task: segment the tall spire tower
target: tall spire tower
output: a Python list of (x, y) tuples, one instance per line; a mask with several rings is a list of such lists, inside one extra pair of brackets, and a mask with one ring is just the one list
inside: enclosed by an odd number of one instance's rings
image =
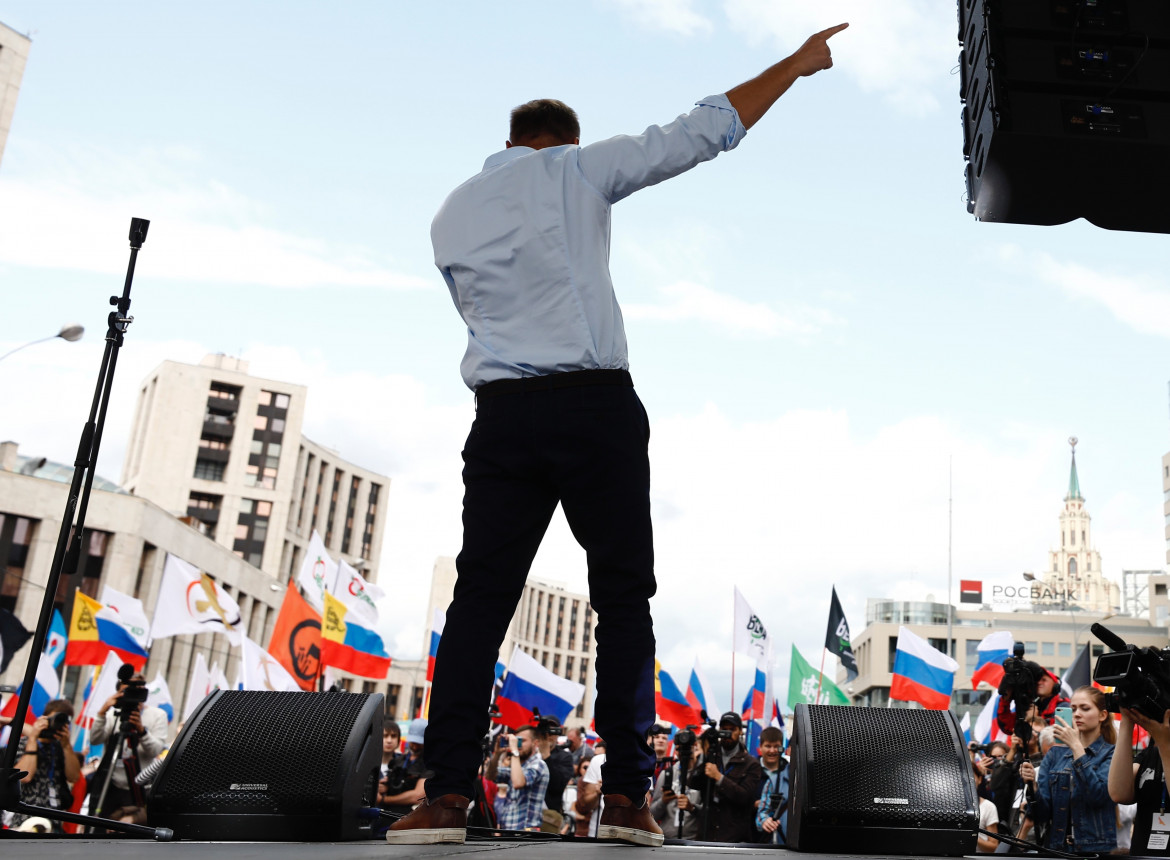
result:
[(1118, 585), (1105, 579), (1102, 574), (1100, 554), (1092, 547), (1091, 518), (1085, 507), (1085, 500), (1081, 492), (1074, 449), (1079, 441), (1075, 436), (1068, 439), (1071, 449), (1071, 461), (1067, 494), (1064, 498), (1064, 507), (1059, 516), (1060, 534), (1060, 547), (1049, 552), (1049, 562), (1042, 580), (1052, 594), (1037, 603), (1102, 612), (1118, 612), (1120, 601), (1120, 591)]

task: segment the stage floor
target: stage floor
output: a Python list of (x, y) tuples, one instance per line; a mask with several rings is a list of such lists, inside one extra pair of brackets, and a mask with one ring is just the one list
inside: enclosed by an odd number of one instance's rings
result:
[(629, 858), (639, 854), (700, 860), (704, 858), (753, 857), (781, 855), (868, 860), (884, 855), (822, 855), (802, 854), (762, 845), (725, 846), (716, 844), (666, 845), (659, 848), (643, 848), (620, 844), (583, 841), (573, 842), (544, 841), (536, 842), (470, 841), (463, 845), (391, 846), (384, 842), (297, 843), (201, 842), (179, 842), (165, 843), (119, 838), (99, 839), (7, 836), (0, 839), (0, 855), (18, 860), (35, 860), (55, 858), (76, 858), (86, 860), (193, 860), (197, 858), (229, 858), (237, 860), (391, 860), (463, 856), (493, 852), (508, 852), (516, 860), (537, 860), (551, 857), (566, 860), (616, 860), (619, 854)]

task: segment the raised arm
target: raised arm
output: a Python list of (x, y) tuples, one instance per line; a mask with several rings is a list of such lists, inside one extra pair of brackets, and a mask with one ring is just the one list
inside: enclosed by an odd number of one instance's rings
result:
[(792, 55), (772, 66), (756, 77), (727, 91), (726, 96), (736, 110), (745, 129), (750, 129), (790, 87), (799, 77), (812, 75), (833, 65), (828, 39), (850, 25), (844, 23), (814, 34)]

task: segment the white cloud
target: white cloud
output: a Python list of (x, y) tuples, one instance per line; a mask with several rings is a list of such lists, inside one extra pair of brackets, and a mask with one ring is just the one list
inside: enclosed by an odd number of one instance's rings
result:
[(939, 109), (937, 94), (941, 83), (958, 98), (958, 80), (950, 75), (959, 51), (955, 6), (938, 0), (819, 0), (815, 2), (778, 2), (774, 0), (725, 0), (724, 7), (732, 27), (754, 45), (771, 39), (784, 53), (791, 53), (813, 33), (846, 21), (851, 27), (830, 39), (835, 68), (828, 74), (848, 74), (866, 92), (879, 93), (899, 109), (915, 115)]
[(396, 271), (386, 261), (367, 249), (336, 245), (275, 229), (266, 207), (211, 177), (190, 175), (199, 162), (198, 153), (182, 147), (143, 151), (130, 158), (80, 149), (46, 151), (37, 155), (35, 174), (0, 177), (0, 262), (33, 267), (116, 273), (124, 272), (129, 251), (127, 237), (131, 215), (152, 221), (141, 263), (142, 270), (156, 276), (211, 283), (245, 283), (281, 287), (332, 285), (414, 289), (434, 287), (433, 279)]
[[(1047, 254), (1038, 253), (1027, 258), (1029, 267), (1042, 280), (1059, 288), (1070, 295), (1103, 305), (1116, 319), (1141, 333), (1170, 337), (1170, 281), (1140, 275), (1128, 276), (1114, 272), (1095, 270), (1078, 263), (1060, 262)], [(1003, 254), (1005, 261), (1019, 260), (1022, 254), (1018, 249), (1005, 248)]]
[(807, 307), (781, 312), (764, 303), (753, 303), (693, 282), (680, 281), (658, 289), (663, 301), (655, 304), (643, 303), (626, 303), (623, 312), (625, 319), (667, 322), (705, 322), (731, 334), (750, 334), (769, 337), (781, 335), (811, 335), (819, 333), (825, 328), (842, 322), (827, 310)]
[(713, 28), (711, 21), (705, 16), (696, 11), (694, 0), (608, 0), (617, 6), (640, 26), (655, 30), (662, 30), (686, 37), (710, 32)]

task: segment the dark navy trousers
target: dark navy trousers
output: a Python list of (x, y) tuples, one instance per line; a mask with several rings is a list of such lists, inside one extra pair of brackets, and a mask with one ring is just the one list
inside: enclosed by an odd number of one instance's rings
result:
[(587, 553), (590, 600), (596, 618), (595, 727), (608, 746), (603, 773), (603, 792), (626, 794), (639, 806), (649, 786), (655, 758), (644, 737), (654, 719), (654, 638), (649, 602), (655, 591), (649, 491), (649, 419), (626, 374), (617, 370), (558, 375), (575, 380), (624, 379), (624, 384), (577, 384), (548, 388), (503, 385), (496, 383), (479, 390), (476, 416), (464, 449), (463, 547), (457, 559), (458, 576), (439, 647), (431, 693), (425, 748), (428, 767), (434, 772), (425, 785), (429, 799), (452, 793), (471, 798), (481, 756), (481, 741), (489, 726), (488, 709), (498, 651), (521, 596), (529, 569), (559, 501), (574, 536)]

